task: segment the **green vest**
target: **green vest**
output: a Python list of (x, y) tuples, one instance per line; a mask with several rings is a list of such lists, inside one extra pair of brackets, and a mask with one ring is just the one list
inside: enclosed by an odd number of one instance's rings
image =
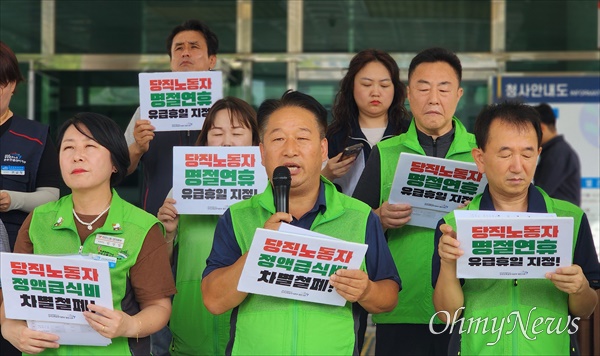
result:
[[(557, 289), (551, 281), (544, 279), (503, 280), (497, 279), (467, 279), (463, 285), (465, 330), (468, 326), (467, 321), (471, 318), (476, 321), (480, 318), (498, 318), (496, 329), (498, 329), (502, 319), (511, 315), (510, 322), (506, 321), (501, 332), (493, 333), (489, 322), (487, 333), (483, 333), (483, 324), (480, 324), (479, 330), (475, 333), (475, 321), (470, 331), (461, 334), (461, 355), (524, 355), (528, 354), (543, 355), (569, 355), (570, 336), (567, 331), (570, 321), (568, 317), (568, 294)], [(550, 198), (545, 192), (538, 188), (544, 198), (548, 213), (555, 213), (560, 217), (574, 217), (573, 251), (574, 252), (583, 211), (574, 205), (565, 201)], [(477, 195), (465, 209), (470, 210), (479, 210), (482, 195)], [(534, 335), (531, 330), (534, 322), (538, 317), (545, 321), (554, 317), (552, 324), (544, 322), (534, 330), (543, 332)], [(450, 213), (443, 219), (456, 230), (456, 224), (454, 213)], [(527, 331), (527, 337), (534, 340), (528, 340), (523, 334), (521, 324)], [(514, 314), (510, 314), (517, 311), (520, 313), (521, 323)], [(453, 332), (458, 332), (456, 325)], [(506, 333), (514, 328), (513, 333)], [(549, 328), (552, 333), (546, 333)]]
[[(107, 255), (117, 258), (116, 267), (110, 269), (111, 283), (113, 298), (113, 309), (121, 310), (121, 302), (125, 295), (130, 270), (135, 264), (145, 238), (151, 227), (159, 222), (155, 217), (121, 199), (114, 189), (111, 204), (106, 221), (103, 226), (97, 229), (81, 245), (72, 211), (74, 206), (70, 194), (56, 201), (39, 206), (34, 210), (29, 231), (29, 236), (33, 246), (34, 254), (76, 254), (80, 252), (85, 255), (90, 253)], [(57, 349), (47, 349), (43, 354), (70, 355), (95, 355), (99, 354), (114, 355), (127, 355), (131, 354), (127, 338), (123, 337), (113, 338), (111, 344), (105, 347), (64, 345)], [(124, 239), (122, 248), (104, 246), (95, 243), (95, 234), (103, 234)]]
[(171, 348), (171, 355), (224, 355), (229, 337), (231, 311), (217, 316), (210, 313), (203, 304), (201, 286), (202, 273), (206, 266), (206, 261), (212, 248), (215, 227), (220, 216), (216, 215), (180, 215), (177, 240), (178, 248), (178, 256), (176, 282), (177, 293), (174, 297), (170, 322), (170, 327), (173, 337)]
[[(373, 322), (387, 324), (428, 324), (435, 311), (432, 300), (433, 296), (433, 288), (431, 284), (431, 260), (434, 250), (434, 230), (428, 228), (406, 225), (398, 229), (387, 229), (388, 244), (399, 274), (402, 279), (402, 289), (399, 293), (397, 306), (390, 312), (373, 315)], [(379, 142), (377, 146), (380, 152), (381, 180), (381, 193), (379, 207), (383, 202), (388, 200), (400, 153), (404, 152), (413, 154), (426, 155), (418, 140), (416, 125), (413, 119), (407, 133)], [(474, 162), (470, 151), (476, 146), (475, 137), (469, 133), (458, 119), (453, 118), (455, 136), (445, 158), (465, 162)], [(443, 323), (436, 318), (435, 323)]]
[[(341, 307), (252, 294), (248, 294), (245, 300), (239, 305), (232, 354), (247, 355), (353, 355), (355, 342), (354, 322), (351, 302)], [(367, 220), (371, 210), (366, 204), (337, 192), (333, 184), (321, 177), (322, 182), (325, 186), (326, 208), (325, 213), (319, 213), (311, 226), (311, 230), (348, 241), (364, 243)], [(272, 189), (269, 185), (264, 193), (255, 196), (248, 200), (235, 204), (230, 207), (233, 226), (237, 241), (243, 254), (249, 250), (256, 228), (263, 227), (266, 220), (276, 212), (274, 204)]]

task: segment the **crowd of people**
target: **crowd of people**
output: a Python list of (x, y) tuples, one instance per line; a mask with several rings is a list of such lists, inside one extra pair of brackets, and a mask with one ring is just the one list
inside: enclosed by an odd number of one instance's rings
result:
[[(320, 354), (359, 355), (363, 346), (368, 313), (376, 325), (375, 354), (379, 355), (511, 354), (569, 354), (575, 346), (570, 336), (543, 330), (535, 341), (515, 332), (510, 343), (491, 343), (485, 332), (452, 333), (443, 311), (466, 318), (501, 317), (538, 308), (535, 314), (545, 318), (589, 317), (598, 302), (595, 290), (600, 288), (600, 266), (586, 214), (580, 209), (579, 162), (575, 153), (556, 131), (552, 110), (547, 104), (535, 107), (511, 102), (486, 106), (476, 119), (473, 135), (454, 114), (463, 94), (461, 61), (455, 53), (443, 48), (427, 48), (416, 55), (409, 64), (407, 85), (400, 81), (400, 68), (388, 53), (374, 49), (363, 50), (353, 57), (332, 106), (333, 121), (328, 126), (326, 109), (310, 95), (288, 89), (279, 99), (267, 99), (256, 110), (239, 98), (226, 97), (213, 103), (200, 131), (158, 131), (137, 109), (124, 133), (114, 121), (102, 114), (81, 112), (66, 120), (59, 130), (55, 148), (47, 126), (11, 113), (10, 99), (22, 78), (14, 52), (0, 41), (0, 150), (3, 158), (0, 190), (0, 234), (2, 251), (31, 254), (70, 254), (100, 252), (96, 234), (118, 234), (128, 255), (110, 269), (113, 309), (91, 304), (83, 314), (90, 327), (112, 341), (108, 347), (61, 345), (57, 335), (29, 328), (26, 321), (6, 318), (4, 302), (1, 307), (2, 354), (56, 354), (209, 355)], [(473, 163), (489, 182), (484, 192), (463, 205), (463, 209), (478, 210), (552, 213), (574, 219), (573, 265), (562, 265), (543, 279), (506, 280), (457, 278), (456, 263), (465, 251), (456, 237), (456, 222), (453, 211), (438, 222), (436, 229), (411, 225), (412, 205), (388, 202), (401, 152)], [(360, 269), (336, 269), (328, 282), (347, 303), (341, 307), (241, 292), (237, 288), (256, 228), (277, 230), (282, 223), (369, 246)], [(285, 166), (290, 170), (289, 212), (277, 211), (272, 187), (232, 206), (222, 215), (179, 214), (172, 193), (173, 146), (259, 146), (262, 163), (271, 182), (275, 167)], [(207, 71), (216, 68), (218, 37), (201, 21), (188, 20), (171, 31), (166, 44), (172, 71)], [(141, 164), (143, 175), (141, 208), (121, 199), (114, 187)], [(72, 192), (59, 198), (60, 179)], [(345, 148), (359, 145), (352, 153)], [(562, 183), (556, 175), (570, 179)]]

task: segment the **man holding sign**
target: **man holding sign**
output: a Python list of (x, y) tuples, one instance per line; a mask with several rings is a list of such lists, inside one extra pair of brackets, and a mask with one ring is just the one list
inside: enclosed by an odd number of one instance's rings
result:
[[(172, 146), (193, 146), (200, 132), (199, 130), (187, 131), (166, 131), (154, 132), (155, 128), (146, 117), (142, 118), (138, 107), (132, 118), (125, 133), (131, 162), (127, 174), (133, 173), (141, 160), (143, 167), (142, 208), (155, 216), (172, 186), (172, 169), (173, 163)], [(218, 40), (215, 34), (202, 22), (195, 20), (189, 20), (175, 27), (167, 39), (167, 52), (170, 58), (170, 64), (172, 72), (197, 71), (207, 71), (213, 69), (216, 64), (216, 59), (218, 47)]]
[[(383, 355), (446, 354), (449, 334), (443, 333), (437, 335), (430, 332), (428, 322), (435, 311), (431, 300), (433, 292), (430, 282), (430, 257), (433, 253), (433, 228), (407, 225), (411, 218), (412, 209), (410, 204), (392, 204), (388, 202), (392, 185), (397, 165), (401, 152), (443, 158), (459, 161), (473, 162), (470, 152), (475, 145), (475, 139), (454, 115), (463, 90), (460, 86), (462, 71), (460, 60), (454, 53), (442, 48), (431, 48), (421, 52), (412, 60), (409, 69), (408, 99), (414, 117), (406, 133), (379, 143), (373, 150), (364, 170), (353, 196), (371, 206), (380, 218), (397, 268), (403, 279), (403, 289), (399, 295), (399, 303), (393, 311), (374, 316), (373, 320), (377, 323), (376, 336), (376, 354)], [(437, 320), (435, 328), (442, 330), (441, 320)]]
[[(125, 137), (128, 146), (130, 161), (127, 174), (133, 173), (141, 160), (143, 164), (142, 201), (141, 207), (146, 211), (155, 216), (172, 186), (173, 154), (171, 149), (175, 146), (193, 146), (199, 136), (200, 130), (172, 131), (156, 131), (148, 117), (141, 117), (139, 106), (131, 120), (125, 132)], [(207, 25), (197, 20), (191, 19), (175, 27), (167, 38), (166, 49), (170, 59), (170, 67), (173, 72), (206, 71), (213, 69), (216, 65), (218, 45), (218, 38)], [(167, 355), (171, 337), (169, 329), (165, 328), (153, 336), (152, 351), (154, 355)]]
[[(560, 354), (567, 355), (576, 349), (569, 347), (569, 326), (577, 327), (575, 321), (580, 317), (587, 318), (593, 311), (597, 303), (597, 296), (593, 288), (600, 288), (600, 266), (586, 215), (580, 208), (568, 202), (551, 198), (542, 190), (531, 184), (541, 147), (541, 132), (539, 115), (533, 108), (522, 104), (505, 103), (487, 107), (479, 115), (475, 124), (475, 133), (478, 147), (472, 153), (479, 170), (487, 175), (488, 185), (483, 194), (476, 196), (466, 209), (471, 210), (490, 210), (515, 212), (552, 213), (559, 217), (571, 217), (574, 221), (573, 244), (573, 265), (561, 266), (553, 273), (546, 273), (545, 279), (470, 279), (463, 281), (457, 278), (457, 261), (468, 247), (457, 240), (454, 213), (450, 213), (441, 222), (435, 241), (438, 248), (433, 258), (432, 282), (435, 288), (433, 301), (439, 317), (448, 323), (456, 322), (462, 313), (466, 321), (476, 320), (478, 325), (495, 325), (491, 329), (485, 326), (461, 331), (453, 334), (457, 339), (461, 334), (461, 340), (450, 344), (460, 347), (460, 354)], [(450, 355), (458, 350), (449, 350)], [(572, 316), (577, 318), (570, 322)]]
[[(321, 165), (327, 159), (326, 110), (313, 97), (297, 92), (286, 92), (280, 100), (267, 100), (258, 109), (258, 119), (262, 162), (272, 183), (275, 167), (286, 166), (291, 174), (291, 186), (289, 196), (289, 213), (277, 212), (272, 187), (248, 200), (232, 205), (219, 220), (211, 253), (208, 259), (202, 283), (203, 300), (208, 310), (217, 315), (234, 308), (231, 320), (232, 335), (226, 354), (358, 354), (355, 335), (357, 320), (352, 311), (352, 302), (359, 302), (368, 312), (377, 313), (391, 310), (396, 304), (400, 281), (384, 238), (378, 219), (365, 204), (339, 193), (332, 183), (320, 176)], [(353, 270), (339, 269), (329, 277), (329, 282), (349, 303), (341, 307), (238, 292), (237, 288), (256, 228), (277, 229), (283, 222), (351, 242), (366, 243), (368, 247), (365, 260), (366, 272), (362, 269)]]

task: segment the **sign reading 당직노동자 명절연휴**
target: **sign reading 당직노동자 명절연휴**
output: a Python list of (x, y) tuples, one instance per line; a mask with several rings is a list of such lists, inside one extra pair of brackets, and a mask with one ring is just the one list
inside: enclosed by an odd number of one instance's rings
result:
[(401, 152), (388, 200), (390, 204), (405, 203), (410, 204), (412, 208), (411, 220), (407, 224), (434, 229), (441, 218), (449, 212), (457, 208), (467, 200), (471, 200), (477, 194), (482, 193), (487, 183), (485, 175), (479, 172), (474, 163), (457, 161), (434, 157), (405, 153)]
[(176, 208), (180, 214), (219, 215), (223, 214), (229, 206), (263, 192), (269, 183), (265, 169), (262, 165), (259, 148), (255, 146), (212, 147), (188, 146), (182, 146), (173, 148), (173, 197), (176, 201)]
[(223, 97), (222, 73), (218, 71), (203, 71), (199, 72), (173, 72), (139, 73), (140, 113), (142, 118), (150, 120), (156, 131), (201, 130), (203, 124), (209, 109), (215, 102)]
[(521, 279), (544, 279), (546, 272), (554, 272), (559, 266), (570, 266), (572, 261), (573, 225), (573, 217), (557, 217), (553, 214), (458, 210), (454, 212), (456, 219), (456, 235), (461, 244), (461, 249), (465, 252), (457, 261), (457, 278)]

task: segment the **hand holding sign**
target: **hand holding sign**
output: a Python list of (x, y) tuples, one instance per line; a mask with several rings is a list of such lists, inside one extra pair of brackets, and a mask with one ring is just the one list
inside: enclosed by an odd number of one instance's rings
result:
[(363, 299), (363, 298), (367, 293), (371, 283), (366, 272), (357, 269), (353, 270), (344, 270), (340, 269), (330, 276), (330, 283), (343, 298), (350, 302), (357, 302)]
[(442, 233), (439, 243), (438, 248), (438, 252), (442, 263), (449, 263), (454, 265), (457, 259), (465, 253), (459, 248), (460, 242), (456, 238), (456, 233), (449, 224), (444, 224), (440, 226), (440, 230)]
[(89, 304), (87, 309), (90, 310), (83, 313), (86, 320), (93, 329), (103, 336), (112, 339), (117, 337), (126, 336), (130, 337), (139, 336), (140, 326), (133, 316), (127, 314), (122, 311), (114, 310), (97, 305)]
[(580, 266), (576, 265), (570, 265), (572, 266), (558, 268), (555, 273), (549, 272), (545, 274), (546, 278), (552, 281), (555, 286), (560, 290), (568, 294), (575, 294), (583, 292), (585, 290), (589, 289), (589, 283)]
[(139, 120), (135, 123), (133, 135), (138, 152), (142, 154), (146, 153), (149, 149), (149, 144), (153, 139), (155, 135), (154, 131), (155, 127), (151, 124), (149, 120)]
[(174, 234), (177, 228), (179, 220), (179, 215), (177, 209), (175, 208), (176, 200), (172, 198), (166, 198), (163, 204), (158, 211), (157, 217), (161, 222), (165, 228), (167, 236), (167, 241), (174, 237)]
[(55, 349), (60, 346), (57, 342), (59, 338), (57, 335), (49, 333), (33, 330), (27, 327), (27, 323), (23, 320), (5, 319), (2, 324), (2, 336), (13, 345), (22, 352), (26, 354), (37, 354), (44, 351), (46, 349)]
[(379, 215), (382, 225), (383, 229), (385, 230), (389, 228), (399, 228), (405, 225), (410, 221), (412, 212), (412, 208), (410, 204), (405, 204), (401, 203), (395, 204), (391, 204), (387, 201), (385, 201), (380, 208), (375, 211), (376, 214)]

